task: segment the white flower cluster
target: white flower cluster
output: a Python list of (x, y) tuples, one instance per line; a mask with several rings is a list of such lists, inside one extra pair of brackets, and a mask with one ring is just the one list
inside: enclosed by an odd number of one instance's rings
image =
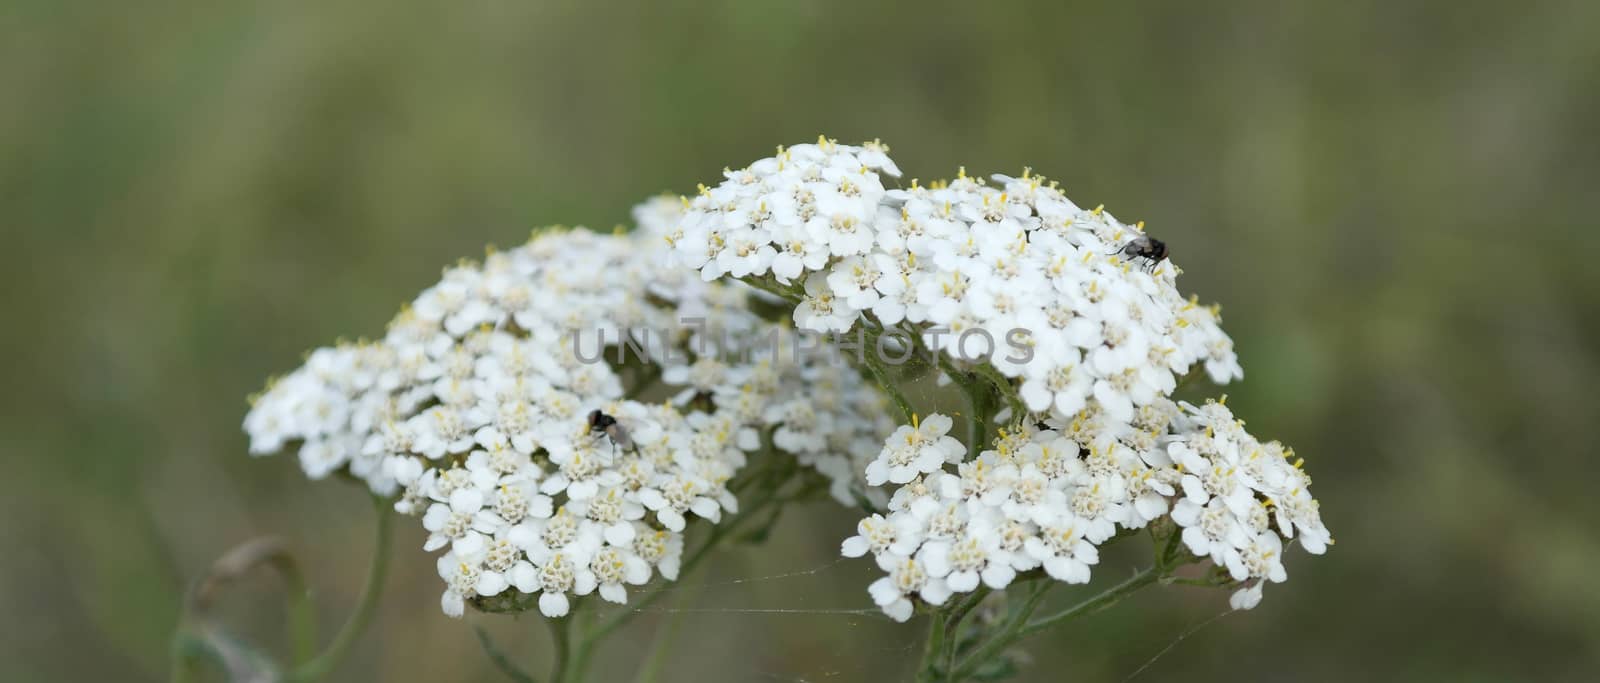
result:
[[(799, 464), (815, 469), (831, 481), (830, 495), (843, 506), (857, 508), (862, 499), (880, 508), (887, 500), (887, 495), (864, 479), (865, 468), (877, 455), (883, 435), (895, 428), (885, 409), (882, 394), (866, 386), (858, 374), (842, 366), (844, 359), (797, 351), (792, 345), (762, 348), (763, 352), (778, 351), (773, 360), (780, 365), (792, 365), (804, 384), (804, 391), (784, 392), (770, 400), (764, 416), (768, 423), (780, 425), (772, 435), (775, 447), (798, 456)], [(683, 222), (687, 209), (685, 201), (675, 196), (658, 196), (639, 205), (633, 213), (641, 238), (657, 245)], [(745, 337), (753, 344), (769, 339), (774, 328), (767, 326)], [(725, 308), (741, 311), (748, 310), (748, 301), (727, 302)], [(740, 286), (735, 291), (760, 299), (765, 293)]]
[[(397, 511), (422, 515), (429, 550), (449, 549), (438, 561), (444, 612), (458, 617), (468, 600), (505, 593), (537, 594), (540, 611), (551, 617), (567, 614), (570, 596), (598, 592), (606, 600), (625, 602), (627, 585), (643, 584), (656, 572), (675, 580), (688, 516), (715, 521), (738, 506), (726, 485), (771, 431), (773, 444), (841, 481), (835, 493), (846, 501), (854, 481), (849, 453), (870, 453), (891, 424), (883, 415), (881, 397), (852, 373), (781, 359), (756, 344), (774, 327), (751, 313), (743, 290), (704, 283), (662, 264), (659, 236), (601, 236), (581, 229), (546, 233), (511, 251), (491, 253), (483, 263), (455, 266), (396, 318), (384, 340), (315, 351), (303, 367), (269, 387), (245, 420), (255, 453), (271, 453), (297, 441), (306, 473), (315, 478), (344, 469), (382, 496), (398, 493)], [(651, 404), (624, 397), (653, 378), (672, 400)], [(595, 411), (617, 423), (610, 432), (590, 420)], [(610, 363), (633, 353), (634, 363)]]
[[(844, 332), (860, 324), (885, 336), (899, 329), (911, 343), (948, 356), (956, 368), (998, 373), (996, 384), (1026, 415), (1004, 414), (1020, 427), (970, 462), (943, 415), (899, 428), (864, 471), (869, 485), (900, 484), (887, 516), (868, 517), (843, 549), (847, 556), (872, 552), (889, 575), (871, 586), (872, 597), (893, 617), (909, 618), (913, 594), (934, 605), (981, 582), (1003, 588), (1018, 572), (1040, 568), (1059, 581), (1086, 582), (1100, 543), (1122, 529), (1140, 528), (1171, 511), (1189, 547), (1252, 587), (1234, 599), (1240, 606), (1259, 598), (1260, 579), (1282, 580), (1281, 540), (1300, 532), (1301, 545), (1320, 553), (1327, 537), (1299, 469), (1285, 465), (1282, 446), (1251, 440), (1220, 404), (1182, 409), (1168, 397), (1197, 363), (1218, 385), (1243, 376), (1230, 340), (1220, 327), (1217, 311), (1182, 296), (1164, 246), (1100, 208), (1083, 210), (1039, 176), (993, 176), (996, 184), (962, 174), (953, 181), (890, 189), (885, 184), (901, 174), (880, 143), (846, 146), (824, 138), (725, 173), (725, 181), (687, 202), (688, 211), (665, 236), (677, 261), (709, 280), (734, 277), (786, 296), (799, 327), (820, 332)], [(1267, 522), (1269, 504), (1278, 510), (1276, 533)]]
[(1171, 393), (1177, 380), (1199, 361), (1218, 384), (1242, 376), (1230, 339), (1220, 329), (1216, 311), (1183, 298), (1175, 288), (1176, 267), (1132, 254), (1126, 248), (1143, 234), (1142, 225), (1124, 225), (1102, 209), (1082, 210), (1039, 176), (995, 177), (1001, 188), (964, 174), (949, 183), (886, 190), (883, 176), (900, 176), (881, 143), (856, 147), (825, 140), (793, 146), (738, 171), (725, 171), (726, 181), (693, 197), (683, 218), (666, 236), (678, 261), (710, 280), (726, 277), (772, 280), (800, 296), (793, 317), (802, 329), (845, 332), (870, 313), (872, 326), (907, 327), (924, 345), (962, 361), (989, 361), (1005, 377), (1019, 380), (1026, 409), (1069, 419), (1094, 399), (1111, 419), (1127, 424), (1137, 409)]
[(384, 470), (382, 452), (365, 453), (362, 447), (368, 437), (400, 411), (401, 403), (419, 404), (421, 396), (401, 396), (401, 389), (413, 380), (392, 347), (363, 341), (314, 350), (302, 366), (286, 376), (272, 381), (261, 395), (252, 397), (252, 407), (244, 422), (252, 455), (272, 455), (297, 442), (301, 467), (311, 479), (320, 479), (342, 470), (366, 482), (375, 494), (390, 495), (398, 488), (394, 479)]
[[(1189, 551), (1224, 569), (1242, 588), (1231, 600), (1237, 609), (1257, 604), (1263, 582), (1286, 579), (1281, 556), (1288, 541), (1320, 554), (1331, 541), (1300, 464), (1280, 444), (1256, 442), (1220, 401), (1197, 407), (1170, 399), (1179, 379), (1201, 366), (1218, 385), (1243, 376), (1216, 309), (1182, 297), (1163, 245), (1099, 208), (1084, 211), (1038, 175), (974, 177), (899, 187), (900, 172), (879, 142), (850, 147), (822, 138), (758, 161), (691, 199), (658, 198), (636, 208), (634, 234), (598, 235), (581, 229), (540, 234), (526, 245), (452, 268), (395, 319), (384, 339), (320, 349), (258, 399), (244, 422), (255, 454), (296, 447), (307, 476), (350, 475), (424, 521), (428, 551), (448, 549), (438, 562), (444, 612), (460, 616), (467, 601), (532, 597), (547, 616), (565, 615), (572, 596), (596, 593), (617, 603), (656, 573), (674, 580), (690, 515), (714, 523), (738, 504), (727, 484), (758, 449), (783, 450), (827, 478), (833, 497), (847, 506), (866, 501), (888, 512), (863, 519), (841, 550), (850, 557), (872, 554), (887, 574), (868, 590), (888, 615), (905, 621), (917, 599), (936, 605), (982, 584), (1001, 589), (1025, 571), (1072, 583), (1088, 582), (1100, 543), (1169, 516)], [(943, 378), (1000, 389), (1010, 427), (975, 457), (950, 432), (953, 420), (937, 413), (895, 429), (880, 394), (834, 357), (802, 354), (780, 342), (790, 322), (819, 334), (863, 331), (903, 341), (896, 349), (937, 354)]]
[(1104, 414), (1088, 409), (1069, 422), (1003, 434), (974, 460), (960, 462), (965, 449), (945, 435), (951, 420), (935, 414), (892, 435), (868, 473), (887, 468), (889, 481), (905, 484), (892, 496), (888, 515), (874, 515), (858, 522), (858, 534), (844, 541), (841, 553), (852, 558), (871, 553), (887, 575), (868, 587), (873, 600), (891, 617), (903, 621), (911, 617), (914, 597), (935, 605), (983, 585), (1002, 590), (1020, 573), (1040, 569), (1054, 580), (1085, 584), (1098, 557), (1098, 545), (1124, 529), (1138, 529), (1171, 512), (1190, 551), (1217, 564), (1245, 586), (1231, 601), (1235, 608), (1251, 608), (1260, 600), (1262, 580), (1285, 581), (1282, 554), (1285, 540), (1297, 538), (1309, 552), (1321, 554), (1331, 540), (1308, 489), (1309, 478), (1279, 443), (1256, 442), (1221, 402), (1198, 407), (1162, 400), (1141, 409), (1132, 429), (1108, 430)]
[(1245, 584), (1229, 601), (1235, 609), (1251, 609), (1261, 600), (1263, 581), (1283, 582), (1287, 577), (1282, 561), (1285, 542), (1296, 541), (1309, 553), (1322, 555), (1333, 541), (1320, 516), (1319, 503), (1310, 493), (1310, 476), (1303, 470), (1303, 461), (1278, 442), (1259, 443), (1222, 402), (1211, 402), (1199, 407), (1183, 404), (1183, 412), (1175, 417), (1165, 455), (1172, 461), (1163, 470), (1181, 473), (1181, 493), (1170, 515), (1183, 530), (1182, 540), (1196, 557), (1208, 557), (1216, 566), (1225, 567), (1233, 580)]

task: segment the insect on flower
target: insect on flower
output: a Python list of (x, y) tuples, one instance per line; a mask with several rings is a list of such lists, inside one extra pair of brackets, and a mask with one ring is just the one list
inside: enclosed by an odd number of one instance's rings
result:
[(1153, 271), (1157, 264), (1167, 258), (1169, 252), (1164, 242), (1147, 235), (1141, 235), (1123, 246), (1111, 255), (1120, 254), (1130, 259), (1143, 259), (1147, 270)]
[(591, 432), (602, 433), (607, 436), (615, 447), (619, 447), (625, 451), (635, 450), (635, 445), (626, 429), (613, 417), (597, 409), (589, 413), (587, 420)]

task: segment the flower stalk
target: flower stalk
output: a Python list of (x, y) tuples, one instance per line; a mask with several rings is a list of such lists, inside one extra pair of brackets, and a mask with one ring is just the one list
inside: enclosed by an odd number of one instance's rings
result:
[(294, 669), (290, 675), (290, 681), (307, 682), (319, 680), (333, 670), (345, 657), (359, 636), (364, 633), (374, 615), (386, 581), (391, 554), (393, 513), (389, 509), (392, 502), (388, 499), (374, 494), (371, 498), (376, 514), (374, 546), (363, 586), (354, 609), (328, 646), (318, 655)]
[(522, 670), (510, 659), (509, 655), (497, 646), (488, 632), (480, 625), (474, 625), (474, 631), (486, 656), (495, 667), (499, 671), (515, 683), (536, 683), (534, 678)]
[(568, 667), (572, 654), (571, 632), (573, 616), (558, 618), (551, 618), (545, 620), (550, 630), (554, 655), (551, 667), (550, 683), (566, 683), (570, 680)]
[[(744, 491), (753, 487), (770, 491), (771, 495), (756, 496), (752, 503), (730, 518), (711, 528), (707, 536), (694, 551), (685, 558), (679, 572), (679, 582), (688, 577), (711, 555), (712, 551), (728, 539), (747, 522), (760, 516), (767, 509), (780, 507), (792, 499), (777, 495), (776, 486), (780, 486), (788, 480), (782, 477), (783, 468), (772, 465), (769, 461), (786, 459), (778, 454), (767, 453), (769, 464), (752, 472), (743, 482), (734, 484), (734, 491)], [(671, 591), (659, 590), (647, 594), (636, 603), (623, 608), (581, 633), (579, 641), (573, 646), (572, 672), (565, 683), (577, 683), (585, 680), (595, 651), (614, 632), (632, 621), (638, 615), (647, 611)]]

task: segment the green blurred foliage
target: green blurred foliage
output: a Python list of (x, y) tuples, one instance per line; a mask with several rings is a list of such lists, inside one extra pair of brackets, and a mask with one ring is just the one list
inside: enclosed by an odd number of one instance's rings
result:
[[(11, 0), (0, 6), (0, 221), (8, 258), (0, 276), (10, 386), (0, 399), (0, 445), (7, 459), (0, 680), (159, 680), (182, 586), (233, 543), (267, 532), (293, 537), (320, 596), (325, 634), (355, 599), (369, 546), (366, 501), (347, 484), (304, 482), (292, 459), (249, 460), (239, 428), (246, 394), (297, 363), (302, 350), (342, 336), (370, 335), (445, 264), (552, 222), (610, 227), (650, 193), (676, 191), (820, 132), (850, 142), (882, 136), (910, 177), (1034, 169), (1059, 180), (1075, 200), (1148, 222), (1187, 270), (1181, 286), (1223, 304), (1249, 378), (1227, 390), (1255, 433), (1288, 441), (1307, 459), (1339, 544), (1322, 559), (1297, 553), (1258, 611), (1224, 617), (1180, 642), (1140, 674), (1143, 680), (1584, 680), (1600, 668), (1600, 539), (1593, 388), (1600, 379), (1600, 238), (1592, 219), (1600, 112), (1600, 5), (1592, 2), (1088, 3), (867, 2), (391, 3)], [(910, 673), (921, 631), (850, 615), (681, 612), (665, 680), (900, 680)], [(865, 607), (866, 562), (830, 564), (852, 516), (822, 504), (788, 513), (773, 544), (727, 551), (690, 595), (695, 607), (816, 609)], [(385, 605), (338, 680), (495, 680), (467, 627), (441, 617), (420, 530), (403, 528)], [(1226, 603), (1222, 595), (1169, 588), (1032, 642), (1024, 680), (1120, 680)], [(272, 645), (282, 620), (270, 578), (240, 587), (229, 622)], [(647, 619), (628, 630), (599, 680), (624, 680), (666, 619)], [(488, 620), (501, 642), (543, 671), (543, 627), (529, 620)], [(716, 584), (827, 565), (825, 570), (781, 580)], [(1139, 560), (1111, 556), (1098, 576), (1116, 576)]]

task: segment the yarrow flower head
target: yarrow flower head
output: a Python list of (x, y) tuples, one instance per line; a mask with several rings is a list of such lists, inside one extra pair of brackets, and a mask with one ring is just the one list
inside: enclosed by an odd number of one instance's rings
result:
[[(636, 587), (686, 571), (685, 534), (691, 525), (732, 524), (755, 517), (736, 494), (755, 481), (755, 507), (821, 494), (869, 513), (839, 548), (844, 557), (872, 557), (882, 574), (866, 590), (875, 605), (894, 620), (907, 621), (920, 604), (949, 611), (979, 607), (963, 596), (1028, 580), (1088, 583), (1107, 543), (1145, 529), (1160, 541), (1154, 573), (1188, 562), (1209, 563), (1211, 584), (1230, 586), (1236, 610), (1259, 604), (1265, 584), (1287, 580), (1284, 554), (1295, 544), (1316, 555), (1333, 543), (1301, 460), (1279, 442), (1259, 442), (1221, 399), (1196, 405), (1174, 397), (1180, 382), (1202, 373), (1217, 385), (1243, 377), (1216, 308), (1179, 293), (1177, 264), (1140, 223), (1123, 223), (1102, 208), (1083, 209), (1033, 172), (908, 184), (880, 141), (854, 146), (824, 139), (782, 148), (688, 197), (657, 197), (635, 208), (633, 232), (547, 229), (519, 247), (453, 266), (395, 316), (383, 338), (319, 348), (255, 399), (244, 423), (253, 455), (293, 450), (308, 478), (351, 477), (420, 522), (443, 587), (438, 602), (445, 613), (538, 610), (548, 618), (566, 617), (587, 597), (625, 604)], [(916, 414), (901, 388), (921, 378), (965, 393), (962, 439), (946, 413)], [(798, 331), (828, 335), (858, 355), (803, 353), (778, 341)]]
[[(421, 516), (428, 551), (447, 550), (438, 563), (444, 612), (459, 617), (467, 605), (520, 609), (526, 595), (548, 617), (567, 614), (571, 598), (596, 592), (613, 603), (626, 601), (627, 587), (646, 583), (654, 573), (675, 578), (689, 519), (715, 523), (739, 506), (727, 485), (763, 445), (762, 431), (786, 434), (776, 446), (835, 482), (835, 495), (844, 503), (865, 495), (853, 455), (890, 429), (880, 396), (855, 375), (836, 376), (804, 358), (791, 362), (758, 345), (775, 328), (749, 311), (746, 291), (703, 283), (693, 274), (665, 267), (659, 251), (641, 247), (660, 243), (659, 201), (640, 207), (641, 229), (632, 235), (600, 235), (580, 229), (542, 232), (526, 245), (451, 268), (394, 320), (384, 340), (314, 351), (305, 366), (268, 387), (245, 420), (254, 452), (266, 454), (298, 442), (303, 467), (313, 479), (346, 470), (380, 495), (397, 495), (396, 511)], [(633, 352), (674, 400), (650, 404), (628, 397), (628, 378), (613, 365)], [(596, 429), (593, 414), (605, 415), (617, 430)], [(682, 320), (695, 320), (696, 332), (678, 335)]]
[[(1177, 266), (1129, 255), (1127, 245), (1144, 237), (1143, 224), (1124, 224), (1101, 208), (1082, 210), (1040, 175), (994, 176), (994, 184), (965, 174), (952, 181), (886, 191), (883, 179), (900, 175), (881, 143), (859, 148), (822, 139), (816, 144), (780, 148), (778, 154), (726, 174), (728, 180), (686, 201), (689, 208), (665, 237), (677, 262), (711, 279), (727, 276), (768, 285), (793, 296), (795, 324), (817, 332), (842, 332), (863, 321), (867, 326), (909, 324), (921, 343), (961, 361), (991, 361), (998, 371), (1017, 382), (1027, 410), (1070, 419), (1093, 397), (1110, 419), (1129, 423), (1135, 409), (1170, 393), (1193, 364), (1202, 363), (1214, 382), (1223, 383), (1242, 376), (1230, 339), (1221, 331), (1216, 310), (1181, 296), (1176, 288)], [(827, 254), (826, 258), (794, 258), (785, 269), (759, 267), (734, 273), (716, 264), (724, 254), (763, 250), (793, 254)], [(747, 211), (751, 205), (785, 207), (780, 211)], [(1017, 354), (1000, 353), (1002, 340)]]
[[(822, 334), (860, 330), (924, 353), (946, 379), (978, 384), (1008, 406), (996, 416), (1011, 431), (969, 460), (966, 448), (947, 435), (948, 417), (899, 427), (864, 469), (868, 485), (898, 484), (888, 511), (845, 544), (846, 555), (874, 554), (890, 577), (872, 587), (874, 600), (900, 619), (925, 588), (971, 591), (979, 579), (999, 588), (1017, 573), (1038, 569), (1061, 581), (1087, 582), (1100, 545), (1122, 529), (1138, 529), (1169, 516), (1180, 528), (1186, 549), (1217, 564), (1244, 588), (1239, 604), (1259, 595), (1260, 580), (1282, 580), (1282, 542), (1296, 538), (1310, 552), (1321, 552), (1329, 541), (1299, 467), (1286, 465), (1284, 447), (1256, 442), (1219, 402), (1198, 408), (1170, 400), (1179, 380), (1198, 368), (1219, 385), (1243, 375), (1216, 308), (1204, 306), (1176, 289), (1178, 269), (1138, 223), (1122, 223), (1101, 207), (1083, 209), (1038, 175), (974, 177), (962, 170), (956, 179), (887, 190), (900, 173), (881, 144), (853, 147), (823, 138), (726, 173), (726, 181), (684, 201), (688, 208), (666, 238), (676, 261), (706, 279), (738, 279), (791, 304), (796, 325)], [(739, 270), (720, 265), (729, 249), (748, 254), (770, 248), (776, 257)]]

